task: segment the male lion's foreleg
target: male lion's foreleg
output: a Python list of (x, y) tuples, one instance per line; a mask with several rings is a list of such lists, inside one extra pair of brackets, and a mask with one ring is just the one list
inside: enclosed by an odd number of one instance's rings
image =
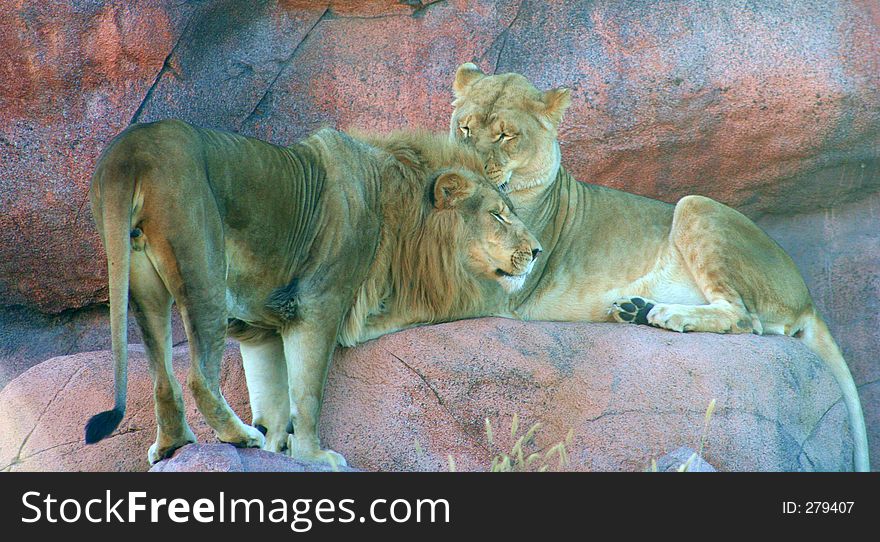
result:
[(131, 281), (130, 294), (132, 311), (141, 330), (150, 366), (150, 372), (153, 379), (155, 416), (157, 421), (157, 436), (148, 453), (148, 460), (152, 464), (171, 455), (178, 448), (197, 441), (185, 418), (181, 388), (173, 374), (172, 361), (171, 308), (172, 298), (155, 270), (143, 252), (134, 252), (131, 259)]
[(318, 423), (323, 401), (324, 386), (335, 342), (338, 325), (331, 322), (302, 322), (283, 333), (284, 348), (288, 372), (288, 389), (290, 396), (290, 403), (294, 406), (297, 413), (294, 425), (294, 432), (288, 437), (288, 454), (292, 457), (300, 460), (325, 463), (334, 466), (346, 466), (347, 463), (343, 456), (331, 450), (321, 448), (318, 433)]
[(253, 425), (267, 437), (264, 449), (275, 452), (281, 452), (287, 448), (289, 431), (292, 427), (291, 422), (294, 417), (291, 411), (287, 383), (288, 381), (283, 342), (279, 334), (254, 341), (242, 341), (240, 345), (252, 414)]

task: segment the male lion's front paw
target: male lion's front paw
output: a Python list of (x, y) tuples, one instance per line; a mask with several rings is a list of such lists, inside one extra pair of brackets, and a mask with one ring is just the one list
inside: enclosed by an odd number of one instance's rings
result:
[(306, 462), (322, 464), (330, 466), (333, 470), (337, 470), (348, 465), (344, 457), (340, 454), (332, 450), (328, 449), (323, 450), (319, 448), (305, 447), (298, 444), (294, 435), (290, 435), (288, 439), (287, 452), (289, 456), (297, 460)]
[(626, 323), (631, 323), (649, 325), (648, 313), (654, 308), (655, 304), (640, 297), (629, 297), (619, 299), (613, 303), (610, 312), (612, 316), (617, 322)]

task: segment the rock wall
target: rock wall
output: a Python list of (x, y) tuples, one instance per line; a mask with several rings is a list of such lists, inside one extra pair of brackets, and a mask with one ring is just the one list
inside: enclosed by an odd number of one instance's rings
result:
[(561, 131), (565, 163), (579, 178), (673, 201), (688, 193), (702, 193), (754, 214), (791, 214), (862, 198), (880, 187), (877, 144), (880, 131), (880, 9), (870, 2), (759, 2), (735, 8), (723, 2), (569, 3), (467, 1), (425, 2), (258, 2), (258, 8), (232, 1), (186, 3), (144, 0), (133, 2), (19, 2), (0, 14), (0, 45), (4, 51), (0, 142), (3, 146), (0, 291), (5, 304), (28, 304), (52, 313), (101, 301), (106, 297), (102, 256), (85, 197), (90, 175), (101, 148), (130, 122), (176, 117), (205, 126), (233, 130), (283, 143), (299, 139), (322, 125), (389, 130), (412, 125), (443, 129), (448, 125), (451, 76), (459, 62), (475, 59), (487, 70), (521, 72), (541, 86), (564, 85), (572, 87), (574, 102)]
[(105, 1), (11, 1), (0, 12), (0, 308), (0, 326), (21, 332), (2, 336), (0, 386), (28, 366), (53, 355), (107, 347), (106, 280), (104, 257), (87, 202), (89, 176), (104, 144), (131, 122), (171, 117), (287, 143), (325, 125), (389, 130), (412, 125), (444, 130), (448, 123), (451, 78), (457, 64), (473, 59), (486, 71), (518, 71), (544, 87), (564, 85), (573, 90), (573, 103), (560, 133), (564, 163), (578, 178), (671, 201), (691, 192), (706, 195), (737, 207), (756, 219), (794, 256), (853, 368), (866, 407), (873, 455), (880, 458), (880, 392), (877, 366), (880, 242), (880, 9), (873, 0), (760, 1), (734, 5), (723, 1), (643, 2), (564, 2), (466, 0), (317, 2), (297, 0), (244, 3), (228, 0), (180, 3), (167, 0)]

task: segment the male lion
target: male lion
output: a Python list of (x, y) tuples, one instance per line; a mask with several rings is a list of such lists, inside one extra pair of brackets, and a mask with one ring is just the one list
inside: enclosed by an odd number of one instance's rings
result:
[(115, 408), (92, 417), (86, 428), (86, 442), (95, 442), (112, 433), (124, 414), (126, 399), (127, 339), (126, 319), (129, 300), (143, 334), (154, 382), (157, 437), (147, 456), (152, 464), (195, 438), (185, 419), (180, 387), (171, 371), (170, 308), (175, 300), (185, 325), (192, 362), (187, 381), (199, 409), (220, 440), (243, 446), (262, 446), (267, 443), (261, 431), (244, 424), (229, 407), (219, 389), (220, 364), (227, 332), (240, 340), (256, 423), (264, 426), (270, 449), (286, 449), (295, 458), (345, 465), (342, 456), (320, 447), (317, 430), (327, 368), (336, 343), (351, 344), (406, 326), (485, 314), (529, 271), (541, 247), (507, 206), (506, 199), (483, 175), (481, 162), (471, 150), (440, 137), (401, 133), (382, 140), (387, 151), (332, 130), (324, 130), (288, 148), (229, 133), (197, 128), (176, 120), (130, 126), (102, 153), (90, 189), (92, 210), (107, 253), (115, 382)]
[(516, 314), (525, 319), (550, 320), (611, 321), (648, 325), (681, 332), (782, 334), (799, 338), (827, 364), (842, 390), (854, 437), (854, 464), (858, 471), (870, 470), (864, 419), (855, 384), (839, 349), (815, 307), (802, 278), (789, 256), (746, 216), (724, 205), (702, 196), (686, 196), (674, 205), (603, 187), (577, 182), (562, 168), (556, 130), (571, 99), (567, 89), (537, 90), (524, 76), (513, 73), (487, 75), (471, 62), (458, 67), (453, 84), (454, 98), (449, 137), (471, 144), (483, 158), (487, 175), (508, 194), (518, 214), (541, 242), (546, 252), (514, 303)]

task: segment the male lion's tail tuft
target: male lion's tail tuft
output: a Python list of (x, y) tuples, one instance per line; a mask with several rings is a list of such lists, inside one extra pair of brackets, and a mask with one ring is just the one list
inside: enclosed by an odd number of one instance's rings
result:
[(856, 471), (865, 472), (870, 471), (869, 453), (865, 422), (856, 384), (844, 359), (826, 324), (818, 314), (813, 313), (806, 318), (802, 328), (803, 332), (801, 339), (807, 346), (821, 358), (830, 369), (842, 392), (842, 397), (848, 413), (854, 444), (854, 465)]
[(124, 415), (124, 411), (113, 409), (102, 412), (90, 418), (86, 425), (85, 432), (85, 440), (86, 444), (93, 444), (109, 436), (119, 425)]

